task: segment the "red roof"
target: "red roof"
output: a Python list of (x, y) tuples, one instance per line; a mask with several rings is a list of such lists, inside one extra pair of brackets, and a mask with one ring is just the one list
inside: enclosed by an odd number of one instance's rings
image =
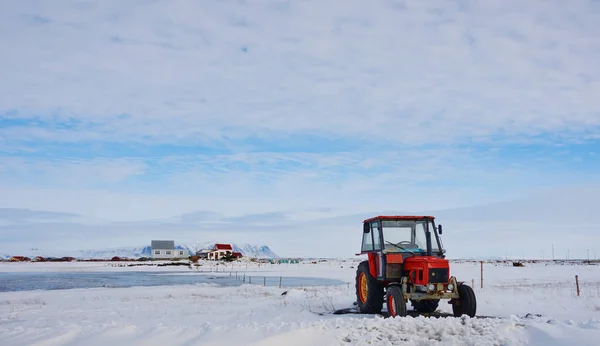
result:
[(364, 220), (364, 222), (368, 222), (376, 220), (417, 220), (430, 219), (434, 219), (434, 217), (432, 216), (378, 216)]
[(214, 248), (212, 249), (219, 250), (233, 250), (231, 245), (229, 244), (215, 244)]

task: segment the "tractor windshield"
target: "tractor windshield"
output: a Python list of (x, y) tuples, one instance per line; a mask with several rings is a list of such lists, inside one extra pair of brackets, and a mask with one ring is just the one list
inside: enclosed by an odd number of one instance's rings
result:
[[(430, 221), (422, 220), (382, 220), (382, 233), (385, 250), (392, 252), (403, 252), (426, 253), (427, 249), (426, 230), (426, 223)], [(430, 222), (429, 227), (432, 237), (432, 252), (436, 252), (438, 248), (432, 224)]]

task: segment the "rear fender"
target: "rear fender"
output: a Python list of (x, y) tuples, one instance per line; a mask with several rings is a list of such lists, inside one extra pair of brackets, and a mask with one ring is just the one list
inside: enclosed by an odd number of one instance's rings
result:
[(373, 252), (369, 252), (368, 255), (368, 257), (369, 271), (372, 277), (377, 278), (377, 257), (375, 253)]

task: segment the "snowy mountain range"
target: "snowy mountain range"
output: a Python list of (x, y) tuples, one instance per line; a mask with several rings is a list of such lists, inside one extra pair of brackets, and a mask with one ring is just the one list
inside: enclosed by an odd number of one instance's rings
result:
[(231, 244), (235, 252), (241, 252), (244, 256), (248, 257), (261, 258), (278, 258), (281, 256), (276, 255), (268, 246), (264, 245), (258, 245), (244, 244), (240, 247), (235, 244)]
[[(79, 259), (109, 259), (115, 256), (127, 258), (151, 257), (151, 248), (148, 244), (147, 246), (139, 247), (107, 248), (103, 249), (73, 250), (69, 251), (45, 250), (38, 248), (31, 248), (16, 252), (8, 251), (2, 252), (0, 256), (5, 259), (15, 256), (26, 256), (31, 258), (36, 256), (49, 257), (73, 257)], [(234, 251), (242, 253), (243, 257), (266, 258), (280, 258), (266, 245), (241, 244), (239, 245), (231, 243), (232, 247)], [(191, 255), (196, 251), (202, 249), (210, 249), (214, 246), (215, 242), (208, 242), (201, 244), (197, 244), (191, 249), (186, 245), (176, 245), (176, 249), (186, 251)]]

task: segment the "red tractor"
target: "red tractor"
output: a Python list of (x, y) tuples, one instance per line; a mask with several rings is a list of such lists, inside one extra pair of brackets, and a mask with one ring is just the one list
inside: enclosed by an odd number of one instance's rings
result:
[(385, 299), (389, 316), (407, 316), (407, 304), (409, 300), (416, 311), (423, 313), (431, 313), (437, 310), (440, 299), (449, 299), (448, 303), (452, 304), (454, 316), (458, 317), (464, 314), (474, 318), (476, 311), (476, 299), (473, 289), (469, 286), (457, 281), (455, 277), (450, 276), (449, 260), (445, 259), (445, 254), (440, 237), (442, 233), (442, 225), (436, 227), (433, 216), (377, 216), (364, 221), (361, 254), (367, 254), (369, 259), (359, 264), (356, 274), (356, 291), (358, 307), (362, 313), (380, 313)]

